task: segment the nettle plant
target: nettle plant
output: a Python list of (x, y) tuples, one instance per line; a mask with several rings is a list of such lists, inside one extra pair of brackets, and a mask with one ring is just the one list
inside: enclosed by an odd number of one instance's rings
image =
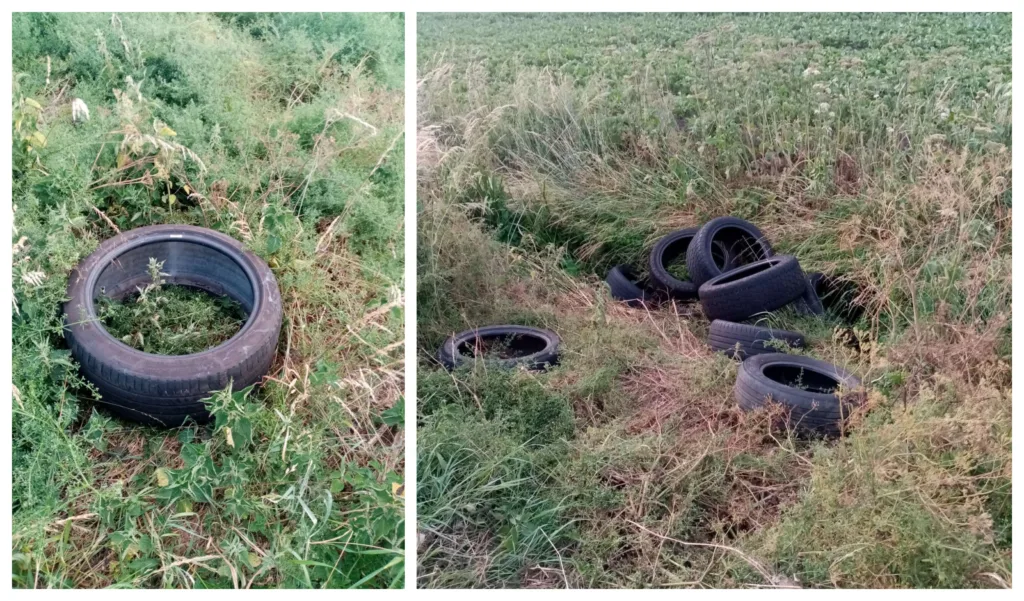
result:
[(222, 499), (230, 516), (241, 517), (247, 512), (237, 503), (243, 496), (237, 495), (248, 483), (247, 477), (255, 466), (251, 459), (243, 458), (253, 443), (254, 421), (260, 410), (259, 404), (250, 398), (252, 387), (236, 391), (229, 385), (206, 402), (215, 420), (212, 438), (200, 443), (195, 431), (183, 431), (180, 457), (185, 465), (180, 469), (158, 468), (153, 474), (160, 491), (156, 498), (175, 503), (181, 503), (180, 507), (187, 508), (193, 503), (216, 503), (215, 488), (222, 488)]
[(47, 142), (46, 135), (41, 131), (42, 125), (42, 107), (38, 101), (31, 97), (24, 96), (20, 92), (18, 81), (23, 76), (15, 77), (13, 96), (18, 99), (12, 104), (13, 122), (14, 153), (16, 166), (20, 165), (24, 168), (39, 164), (39, 151), (45, 147)]
[[(143, 96), (140, 83), (135, 82), (131, 76), (126, 76), (124, 89), (113, 89), (116, 100), (115, 112), (119, 121), (119, 127), (108, 133), (121, 139), (116, 149), (115, 165), (92, 183), (90, 190), (97, 191), (106, 188), (124, 189), (137, 184), (159, 192), (159, 199), (164, 209), (169, 210), (182, 198), (199, 198), (196, 186), (190, 183), (188, 172), (190, 163), (201, 178), (207, 169), (201, 158), (187, 146), (176, 141), (177, 132), (154, 115), (150, 102)], [(135, 222), (144, 217), (149, 217), (151, 200), (147, 198), (145, 204), (133, 206), (130, 221)]]
[[(138, 474), (131, 485), (121, 480), (99, 490), (90, 508), (108, 533), (105, 545), (113, 552), (114, 563), (108, 570), (119, 581), (138, 585), (260, 587), (274, 584), (287, 587), (398, 586), (403, 576), (402, 532), (404, 528), (401, 478), (392, 472), (380, 479), (385, 467), (372, 460), (367, 466), (354, 461), (326, 462), (320, 441), (284, 415), (269, 416), (251, 387), (233, 391), (231, 384), (206, 402), (214, 420), (211, 428), (185, 427), (177, 433), (177, 455), (155, 457), (156, 467)], [(201, 536), (203, 548), (192, 548), (190, 557), (199, 557), (205, 570), (193, 570), (191, 563), (173, 565), (178, 558), (167, 554), (178, 534), (155, 536), (155, 532), (181, 532)], [(94, 412), (83, 433), (97, 450), (106, 450), (111, 434), (118, 429), (115, 421)]]

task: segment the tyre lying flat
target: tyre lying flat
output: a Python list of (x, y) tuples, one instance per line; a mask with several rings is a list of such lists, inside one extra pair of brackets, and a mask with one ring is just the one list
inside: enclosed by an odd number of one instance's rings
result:
[[(174, 427), (191, 420), (204, 424), (211, 416), (202, 401), (231, 383), (234, 391), (259, 382), (274, 360), (282, 321), (281, 299), (276, 279), (267, 264), (229, 236), (208, 229), (184, 225), (158, 225), (133, 229), (107, 240), (70, 273), (67, 301), (64, 306), (66, 339), (83, 373), (101, 393), (101, 404), (119, 416), (145, 424)], [(104, 327), (96, 310), (100, 296), (119, 301), (150, 281), (148, 266), (150, 257), (163, 262), (166, 283), (197, 288), (214, 295), (225, 295), (240, 303), (249, 316), (239, 332), (224, 343), (199, 353), (173, 356), (146, 353), (133, 348), (111, 335)]]
[(785, 347), (802, 348), (805, 344), (805, 338), (801, 333), (796, 332), (721, 320), (714, 320), (711, 324), (708, 337), (709, 345), (715, 350), (723, 353), (732, 358), (741, 359), (759, 354), (784, 352)]
[(734, 388), (734, 395), (740, 407), (748, 411), (763, 407), (770, 402), (780, 405), (789, 411), (789, 424), (799, 430), (829, 435), (841, 434), (845, 419), (859, 402), (857, 395), (849, 394), (862, 386), (860, 380), (841, 367), (819, 360), (804, 356), (773, 353), (758, 355), (748, 358), (741, 364)]
[(705, 313), (710, 320), (718, 319), (735, 322), (742, 321), (758, 314), (776, 310), (800, 298), (805, 294), (808, 284), (795, 257), (788, 255), (778, 255), (725, 272), (707, 281), (699, 289), (700, 300)]
[[(438, 360), (449, 370), (480, 361), (501, 368), (515, 368), (520, 366), (530, 369), (544, 369), (559, 362), (560, 336), (549, 330), (521, 325), (495, 325), (462, 332), (449, 338), (443, 343), (438, 352)], [(500, 348), (501, 357), (495, 357), (492, 351)]]

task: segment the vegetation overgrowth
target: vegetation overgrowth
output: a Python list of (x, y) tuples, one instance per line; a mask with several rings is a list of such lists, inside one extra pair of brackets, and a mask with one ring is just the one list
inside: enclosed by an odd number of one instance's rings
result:
[[(402, 393), (403, 287), (403, 16), (391, 14), (82, 14), (16, 13), (13, 18), (13, 203), (14, 207), (13, 404), (13, 586), (18, 587), (399, 587), (403, 584), (404, 548)], [(220, 391), (210, 402), (214, 423), (168, 431), (143, 427), (109, 417), (93, 387), (81, 377), (63, 336), (61, 307), (71, 269), (103, 240), (133, 227), (167, 223), (195, 224), (230, 234), (269, 263), (281, 287), (284, 317), (278, 355), (261, 388)], [(174, 354), (202, 350), (228, 335), (216, 304), (175, 287), (155, 285), (123, 305), (107, 307), (108, 325), (141, 349)]]
[[(1002, 587), (1011, 585), (1011, 17), (997, 14), (820, 14), (738, 15), (418, 15), (418, 446), (419, 586), (636, 587)], [(779, 428), (773, 414), (742, 414), (731, 395), (737, 366), (705, 345), (708, 323), (696, 304), (634, 310), (611, 300), (602, 281), (607, 268), (624, 262), (646, 269), (645, 255), (661, 235), (726, 214), (749, 219), (764, 231), (778, 252), (797, 255), (804, 269), (840, 276), (856, 284), (866, 312), (853, 324), (834, 313), (819, 320), (784, 309), (759, 321), (808, 335), (807, 354), (844, 366), (865, 380), (869, 399), (839, 440), (811, 440)], [(497, 322), (549, 327), (564, 338), (562, 365), (541, 373), (469, 369), (445, 373), (431, 357), (446, 335)]]

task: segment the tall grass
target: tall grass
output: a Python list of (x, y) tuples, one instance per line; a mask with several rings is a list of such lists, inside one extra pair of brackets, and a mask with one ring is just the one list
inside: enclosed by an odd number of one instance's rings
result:
[[(14, 117), (13, 518), (13, 585), (17, 587), (394, 587), (402, 585), (404, 556), (402, 480), (403, 466), (401, 346), (402, 330), (402, 16), (379, 14), (76, 14), (20, 13), (13, 19)], [(236, 237), (270, 264), (281, 287), (285, 315), (278, 355), (261, 389), (221, 391), (210, 402), (215, 424), (169, 431), (145, 428), (108, 417), (97, 394), (80, 375), (63, 339), (61, 307), (70, 270), (104, 239), (130, 228), (156, 223), (187, 223), (212, 228)], [(129, 338), (154, 306), (122, 316)], [(74, 124), (70, 106), (79, 97), (89, 106), (90, 120)], [(211, 332), (200, 333), (198, 347), (209, 344)]]
[[(431, 354), (450, 332), (491, 323), (533, 323), (557, 330), (566, 342), (564, 364), (539, 378), (545, 390), (565, 396), (575, 411), (575, 432), (520, 458), (530, 487), (516, 498), (539, 494), (555, 507), (565, 530), (512, 569), (498, 560), (512, 543), (504, 514), (468, 527), (438, 509), (438, 500), (458, 493), (427, 488), (419, 499), (421, 527), (433, 532), (419, 560), (424, 585), (464, 582), (476, 586), (1003, 586), (1011, 581), (1009, 536), (1011, 220), (1009, 16), (995, 15), (494, 15), (423, 15), (419, 28), (419, 314), (421, 439), (448, 434), (475, 452), (478, 467), (509, 453), (477, 445), (465, 413), (499, 432), (514, 432), (488, 414), (490, 373), (435, 380)], [(822, 271), (855, 281), (867, 310), (858, 323), (807, 319), (783, 310), (772, 323), (809, 334), (809, 354), (846, 366), (863, 377), (871, 391), (870, 409), (841, 441), (811, 443), (771, 429), (767, 418), (739, 414), (731, 397), (734, 368), (704, 346), (707, 322), (693, 305), (634, 312), (610, 302), (599, 281), (608, 267), (624, 261), (640, 265), (658, 236), (726, 213), (753, 220), (780, 251), (797, 255), (805, 271)], [(474, 393), (457, 418), (464, 436), (426, 403), (446, 386)], [(419, 472), (428, 478), (444, 472), (451, 454), (421, 453)]]

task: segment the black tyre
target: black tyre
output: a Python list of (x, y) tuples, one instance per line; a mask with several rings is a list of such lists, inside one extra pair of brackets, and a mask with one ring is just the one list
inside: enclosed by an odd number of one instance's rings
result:
[(757, 355), (746, 359), (740, 366), (734, 390), (735, 397), (740, 407), (748, 411), (762, 407), (769, 402), (777, 403), (789, 410), (789, 424), (797, 429), (813, 431), (826, 434), (837, 434), (842, 431), (843, 421), (860, 401), (861, 393), (855, 392), (861, 385), (860, 380), (847, 371), (830, 363), (804, 356), (775, 353)]
[(785, 352), (777, 342), (785, 342), (789, 347), (800, 348), (805, 345), (805, 339), (802, 334), (795, 332), (720, 320), (716, 320), (711, 323), (708, 341), (710, 346), (715, 350), (723, 353), (732, 358), (741, 359), (751, 356), (760, 354)]
[(606, 282), (609, 286), (610, 292), (613, 298), (624, 302), (633, 307), (639, 307), (656, 302), (659, 296), (650, 289), (647, 282), (639, 278), (631, 266), (625, 265), (620, 265), (610, 269), (606, 277)]
[[(718, 217), (701, 226), (690, 244), (687, 255), (687, 266), (690, 279), (697, 288), (713, 278), (731, 269), (765, 259), (774, 255), (774, 251), (761, 231), (751, 223), (735, 217)], [(719, 258), (724, 252), (730, 259), (725, 265)]]
[(514, 325), (496, 325), (463, 332), (447, 339), (438, 351), (438, 359), (448, 370), (477, 361), (484, 361), (488, 364), (503, 368), (513, 368), (521, 366), (531, 369), (542, 369), (558, 363), (560, 339), (558, 335), (549, 330), (533, 327)]
[[(69, 278), (68, 299), (64, 306), (66, 338), (83, 374), (100, 390), (102, 405), (121, 417), (146, 424), (175, 427), (191, 419), (202, 424), (211, 418), (202, 400), (231, 384), (237, 390), (259, 382), (274, 360), (282, 319), (281, 299), (276, 279), (267, 264), (231, 237), (211, 230), (185, 225), (157, 225), (130, 230), (105, 241), (73, 270)], [(226, 295), (241, 304), (248, 316), (240, 331), (219, 346), (194, 354), (173, 356), (149, 354), (130, 347), (110, 334), (99, 319), (96, 306), (101, 295), (118, 301), (151, 281), (147, 270), (150, 257), (162, 262), (167, 283), (197, 288), (215, 295)]]
[(796, 258), (788, 255), (778, 255), (737, 268), (711, 279), (700, 287), (699, 294), (704, 311), (708, 318), (736, 322), (745, 320), (757, 314), (775, 310), (801, 297), (808, 286)]
[(807, 275), (807, 289), (802, 297), (794, 303), (794, 307), (799, 313), (813, 315), (823, 315), (825, 312), (823, 304), (818, 294), (818, 288), (820, 284), (822, 276), (821, 272), (815, 272)]
[[(684, 301), (692, 301), (698, 299), (698, 285), (688, 278), (680, 279), (671, 274), (668, 270), (668, 265), (681, 260), (687, 265), (688, 250), (699, 228), (685, 228), (671, 233), (659, 239), (651, 251), (649, 258), (649, 268), (652, 285), (658, 289), (663, 291), (671, 298)], [(713, 259), (725, 269), (729, 268), (731, 259), (720, 243), (713, 247)]]

